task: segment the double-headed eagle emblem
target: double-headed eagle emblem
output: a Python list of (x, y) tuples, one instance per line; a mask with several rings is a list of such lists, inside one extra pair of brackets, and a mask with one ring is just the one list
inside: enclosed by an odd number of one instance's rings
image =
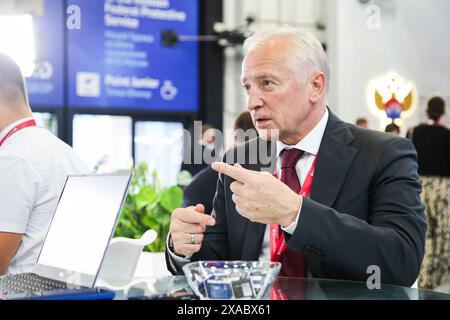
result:
[(414, 96), (412, 85), (408, 85), (406, 82), (395, 75), (391, 75), (390, 79), (391, 80), (384, 84), (385, 88), (375, 88), (374, 97), (377, 108), (386, 112), (387, 117), (391, 119), (392, 121), (400, 117), (401, 113), (408, 110), (412, 107), (413, 101), (413, 94)]

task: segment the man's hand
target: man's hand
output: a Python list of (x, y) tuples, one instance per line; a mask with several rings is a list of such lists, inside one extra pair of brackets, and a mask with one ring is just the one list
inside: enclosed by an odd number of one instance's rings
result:
[(170, 232), (173, 242), (173, 246), (175, 254), (185, 256), (190, 255), (199, 251), (202, 245), (202, 242), (204, 238), (204, 232), (207, 226), (213, 226), (215, 222), (214, 218), (204, 213), (205, 209), (203, 205), (199, 204), (194, 207), (181, 208), (174, 210), (171, 217)]
[(294, 192), (285, 184), (280, 181), (272, 175), (266, 172), (258, 172), (245, 169), (238, 164), (233, 165), (217, 162), (212, 164), (212, 168), (216, 171), (237, 180), (231, 184), (230, 188), (233, 193), (232, 198), (236, 206), (237, 212), (251, 221), (266, 224), (279, 224), (285, 228), (295, 221), (302, 204), (302, 197)]

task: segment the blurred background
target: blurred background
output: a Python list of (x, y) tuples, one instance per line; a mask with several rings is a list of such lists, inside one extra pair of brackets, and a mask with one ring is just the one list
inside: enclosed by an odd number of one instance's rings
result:
[[(291, 0), (273, 1), (251, 0), (154, 0), (141, 7), (132, 1), (90, 0), (3, 0), (0, 4), (0, 51), (7, 52), (18, 61), (26, 75), (31, 106), (39, 122), (74, 147), (93, 170), (102, 172), (130, 167), (135, 163), (144, 162), (157, 169), (164, 184), (175, 184), (183, 156), (183, 128), (193, 134), (193, 120), (205, 122), (220, 130), (230, 129), (236, 116), (246, 108), (245, 96), (239, 81), (242, 57), (242, 41), (252, 32), (269, 24), (290, 24), (315, 34), (322, 42), (328, 53), (332, 72), (329, 105), (332, 111), (345, 120), (353, 123), (359, 118), (365, 118), (370, 129), (381, 130), (392, 121), (377, 103), (375, 97), (378, 92), (386, 103), (393, 94), (392, 87), (396, 87), (399, 103), (411, 93), (402, 113), (395, 121), (404, 136), (407, 129), (426, 120), (426, 100), (436, 93), (447, 100), (450, 95), (450, 41), (448, 37), (450, 2), (443, 0)], [(447, 113), (441, 123), (449, 125), (450, 119)], [(225, 134), (225, 142), (231, 137)]]
[[(74, 147), (93, 171), (100, 173), (132, 168), (144, 162), (146, 171), (157, 173), (158, 186), (186, 185), (195, 172), (183, 167), (183, 157), (196, 143), (206, 146), (215, 141), (208, 136), (213, 128), (224, 132), (225, 146), (232, 140), (230, 129), (237, 115), (245, 110), (246, 98), (240, 82), (243, 40), (251, 33), (270, 24), (289, 24), (314, 34), (322, 43), (327, 52), (331, 68), (329, 108), (346, 122), (355, 123), (361, 118), (368, 129), (384, 131), (387, 124), (396, 124), (400, 136), (405, 136), (410, 128), (427, 121), (426, 111), (428, 99), (436, 94), (448, 104), (450, 97), (450, 1), (445, 0), (182, 0), (1, 0), (0, 5), (0, 52), (7, 52), (19, 63), (26, 78), (30, 104), (38, 123)], [(443, 126), (450, 126), (448, 111), (439, 122)], [(441, 278), (426, 287), (436, 287), (446, 282)], [(446, 252), (444, 269), (450, 266), (450, 252)], [(193, 121), (202, 121), (203, 127), (196, 128)], [(178, 175), (182, 168), (190, 172), (186, 175)], [(446, 230), (446, 242), (450, 241), (450, 230)]]

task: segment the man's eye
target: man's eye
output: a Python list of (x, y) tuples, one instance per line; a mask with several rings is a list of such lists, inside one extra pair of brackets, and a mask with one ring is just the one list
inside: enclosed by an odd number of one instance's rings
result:
[(269, 80), (263, 80), (262, 82), (262, 86), (265, 87), (269, 87), (273, 85), (274, 83), (273, 81)]
[(248, 85), (243, 85), (244, 90), (248, 92), (250, 89), (250, 85), (246, 84)]

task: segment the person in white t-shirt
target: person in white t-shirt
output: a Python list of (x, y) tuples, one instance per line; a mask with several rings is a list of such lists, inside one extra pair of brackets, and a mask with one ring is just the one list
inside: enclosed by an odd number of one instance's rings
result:
[(37, 127), (28, 103), (23, 77), (17, 64), (8, 56), (0, 54), (0, 274), (12, 274), (32, 271), (37, 259), (64, 184), (68, 174), (84, 174), (89, 172), (88, 168), (78, 155), (66, 144), (45, 129)]

